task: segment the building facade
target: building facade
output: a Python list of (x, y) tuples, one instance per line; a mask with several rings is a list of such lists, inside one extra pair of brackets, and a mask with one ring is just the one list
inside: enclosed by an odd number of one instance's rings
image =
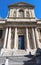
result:
[[(9, 11), (8, 9), (8, 15), (6, 19), (4, 20), (0, 18), (0, 58), (1, 62), (0, 60), (0, 65), (7, 65), (5, 64), (9, 65), (13, 65), (11, 64), (16, 65), (24, 65), (22, 64), (27, 65), (28, 64), (29, 65), (29, 62), (33, 63), (32, 64), (36, 63), (36, 64), (40, 63), (40, 58), (41, 60), (40, 55), (39, 51), (40, 53), (41, 51), (41, 20), (38, 20), (35, 16), (34, 10), (34, 6), (30, 4), (22, 2), (18, 2), (20, 3), (13, 4), (8, 6)], [(39, 56), (34, 58), (36, 59), (33, 61), (33, 56), (37, 56), (37, 55)], [(36, 54), (37, 50), (39, 50), (38, 54), (37, 52)], [(31, 59), (32, 61), (33, 62), (30, 61)]]

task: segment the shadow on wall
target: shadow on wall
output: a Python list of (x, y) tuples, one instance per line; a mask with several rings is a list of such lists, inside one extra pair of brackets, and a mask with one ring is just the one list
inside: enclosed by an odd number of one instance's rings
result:
[(24, 61), (24, 65), (41, 65), (41, 49), (39, 48), (38, 48), (35, 54), (36, 55), (31, 55), (31, 52), (29, 56), (25, 55), (25, 57), (29, 58), (31, 60)]

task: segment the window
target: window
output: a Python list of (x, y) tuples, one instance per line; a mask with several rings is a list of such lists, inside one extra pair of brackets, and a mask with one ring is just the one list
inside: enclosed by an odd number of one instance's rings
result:
[(0, 30), (0, 38), (2, 38), (2, 36), (3, 30)]
[(29, 11), (26, 11), (26, 16), (29, 17), (30, 15), (29, 16)]
[(40, 44), (41, 42), (41, 29), (38, 30), (39, 38)]
[(23, 10), (19, 10), (19, 17), (24, 17), (24, 11)]
[(40, 29), (40, 33), (41, 35), (41, 31)]
[(41, 37), (41, 28), (39, 31)]

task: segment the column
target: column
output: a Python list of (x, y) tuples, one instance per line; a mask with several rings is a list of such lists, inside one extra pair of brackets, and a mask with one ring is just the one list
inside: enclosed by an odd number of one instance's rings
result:
[(27, 49), (30, 49), (29, 41), (28, 32), (28, 28), (26, 28), (26, 33), (27, 45)]
[(8, 37), (7, 48), (10, 49), (11, 49), (11, 26), (9, 29)]
[(40, 48), (39, 39), (39, 35), (36, 27), (35, 31), (36, 35), (36, 39), (38, 47), (39, 48)]
[(8, 28), (6, 28), (5, 39), (4, 40), (4, 44), (3, 48), (6, 48), (7, 39), (8, 33)]
[(32, 28), (32, 33), (34, 45), (34, 48), (36, 48), (36, 44), (35, 35), (34, 28)]
[(14, 49), (17, 49), (17, 28), (15, 28), (15, 36), (14, 45)]

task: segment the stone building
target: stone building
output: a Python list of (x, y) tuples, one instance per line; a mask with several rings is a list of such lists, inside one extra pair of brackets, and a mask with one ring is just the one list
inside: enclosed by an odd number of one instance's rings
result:
[(36, 65), (34, 64), (38, 65), (36, 64), (41, 64), (40, 59), (41, 61), (41, 54), (40, 56), (41, 52), (41, 20), (38, 20), (35, 16), (34, 10), (34, 6), (30, 4), (22, 2), (18, 2), (18, 3), (10, 5), (8, 7), (9, 11), (8, 9), (8, 15), (6, 19), (4, 20), (0, 18), (0, 65), (25, 65), (29, 64), (28, 65), (33, 64)]

